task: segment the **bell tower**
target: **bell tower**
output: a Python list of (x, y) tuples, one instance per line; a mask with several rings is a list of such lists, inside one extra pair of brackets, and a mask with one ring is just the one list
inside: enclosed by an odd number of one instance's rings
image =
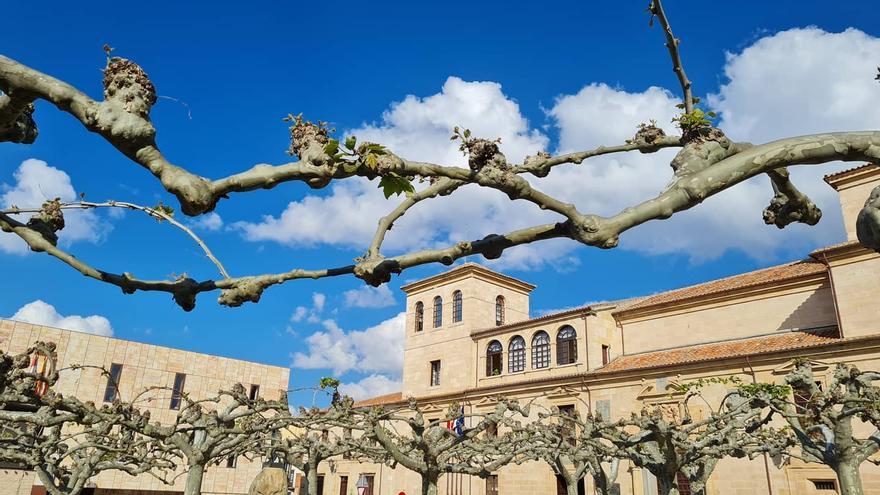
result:
[(529, 319), (529, 294), (535, 286), (487, 268), (477, 263), (469, 262), (439, 274), (406, 285), (401, 288), (406, 294), (406, 326), (402, 393), (405, 397), (412, 396), (416, 397), (460, 390), (475, 386), (477, 374), (476, 365), (478, 361), (476, 345), (471, 336), (472, 331)]

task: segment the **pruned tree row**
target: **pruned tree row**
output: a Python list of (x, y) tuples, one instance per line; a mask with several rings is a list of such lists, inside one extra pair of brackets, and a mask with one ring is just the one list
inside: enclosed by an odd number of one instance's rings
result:
[[(291, 116), (289, 154), (297, 159), (288, 163), (245, 166), (238, 173), (211, 179), (192, 172), (192, 164), (177, 163), (161, 148), (150, 112), (157, 99), (156, 85), (136, 62), (112, 55), (108, 46), (101, 98), (93, 98), (85, 91), (15, 60), (0, 55), (0, 142), (28, 144), (38, 138), (36, 103), (43, 102), (79, 121), (85, 130), (102, 138), (125, 158), (152, 175), (162, 189), (175, 197), (183, 214), (193, 216), (209, 213), (234, 197), (298, 181), (318, 190), (338, 181), (358, 177), (378, 182), (387, 197), (403, 195), (401, 203), (380, 220), (365, 253), (348, 265), (322, 268), (286, 268), (275, 273), (231, 276), (202, 240), (180, 224), (218, 268), (218, 279), (196, 280), (186, 275), (162, 280), (141, 279), (130, 272), (105, 270), (57, 246), (66, 208), (134, 208), (158, 219), (169, 220), (175, 209), (167, 205), (149, 207), (127, 202), (62, 202), (56, 199), (40, 205), (18, 205), (0, 211), (0, 229), (23, 240), (31, 249), (54, 257), (85, 276), (120, 288), (126, 294), (142, 291), (166, 291), (183, 310), (193, 310), (199, 293), (219, 291), (218, 303), (229, 306), (258, 301), (267, 288), (293, 280), (353, 275), (376, 287), (407, 268), (432, 263), (450, 264), (458, 259), (476, 254), (494, 260), (510, 247), (564, 237), (583, 244), (607, 249), (617, 246), (621, 234), (648, 221), (666, 219), (754, 176), (767, 175), (771, 184), (770, 201), (762, 214), (766, 223), (781, 228), (795, 222), (815, 225), (822, 213), (790, 180), (788, 167), (844, 161), (869, 162), (880, 160), (880, 130), (835, 132), (791, 137), (767, 143), (734, 142), (716, 124), (715, 113), (702, 108), (685, 70), (680, 45), (660, 0), (651, 0), (648, 10), (651, 20), (659, 23), (681, 90), (681, 113), (674, 119), (681, 133), (667, 136), (647, 115), (630, 140), (557, 156), (540, 149), (517, 164), (507, 159), (495, 138), (474, 136), (467, 128), (449, 130), (468, 161), (468, 167), (408, 160), (380, 143), (360, 142), (356, 136), (336, 136), (326, 123), (306, 121), (301, 115)], [(488, 188), (558, 215), (558, 221), (499, 234), (488, 231), (482, 239), (465, 239), (443, 248), (421, 250), (389, 256), (382, 251), (386, 235), (402, 216), (425, 201), (454, 194), (465, 186)], [(538, 178), (546, 177), (562, 165), (578, 165), (596, 156), (621, 153), (653, 153), (665, 148), (676, 148), (669, 185), (655, 196), (607, 217), (580, 210), (575, 205), (540, 190)], [(859, 218), (859, 241), (871, 249), (880, 250), (880, 190), (872, 192)], [(100, 261), (99, 252), (88, 257)]]
[[(118, 470), (134, 476), (152, 476), (168, 484), (183, 483), (185, 495), (200, 495), (205, 471), (235, 456), (263, 462), (264, 467), (292, 466), (303, 472), (308, 493), (317, 495), (319, 465), (331, 459), (341, 458), (405, 468), (421, 476), (423, 495), (436, 495), (441, 477), (453, 473), (487, 478), (508, 465), (544, 462), (573, 495), (588, 476), (599, 494), (610, 495), (622, 461), (654, 475), (663, 495), (677, 495), (683, 479), (694, 492), (705, 487), (719, 461), (728, 458), (771, 457), (781, 466), (795, 459), (829, 466), (837, 475), (843, 495), (863, 494), (859, 468), (865, 462), (880, 463), (880, 389), (875, 384), (880, 375), (840, 363), (824, 384), (814, 377), (809, 362), (799, 362), (782, 384), (743, 383), (735, 377), (703, 379), (677, 385), (676, 400), (616, 420), (591, 412), (589, 406), (562, 409), (541, 404), (538, 397), (527, 404), (499, 397), (487, 411), (466, 413), (464, 405), (453, 402), (445, 413), (428, 419), (423, 404), (411, 399), (401, 407), (355, 407), (352, 400), (337, 393), (338, 380), (327, 379), (320, 389), (333, 391), (330, 407), (290, 410), (284, 393), (278, 400), (250, 399), (241, 385), (199, 401), (181, 392), (174, 420), (161, 423), (149, 417), (158, 388), (150, 388), (127, 400), (118, 394), (113, 402), (100, 405), (59, 394), (54, 389), (60, 371), (39, 364), (54, 361), (54, 344), (38, 343), (18, 356), (0, 355), (0, 461), (34, 471), (52, 495), (77, 495), (101, 472)], [(723, 396), (713, 402), (705, 391), (723, 386)], [(867, 426), (874, 433), (860, 436)], [(283, 475), (276, 483), (287, 484)]]

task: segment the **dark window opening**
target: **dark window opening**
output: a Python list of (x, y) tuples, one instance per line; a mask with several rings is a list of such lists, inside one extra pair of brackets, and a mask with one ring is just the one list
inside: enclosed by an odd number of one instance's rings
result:
[(424, 327), (424, 306), (422, 302), (417, 302), (415, 306), (415, 331), (418, 332), (422, 331)]
[(433, 324), (434, 328), (438, 328), (438, 327), (442, 326), (442, 298), (438, 296), (434, 298), (433, 319)]
[(104, 402), (112, 402), (118, 398), (119, 389), (119, 383), (121, 378), (122, 364), (113, 363), (111, 366), (110, 372), (108, 377), (104, 395)]
[[(576, 433), (574, 423), (568, 422), (563, 418), (560, 418), (563, 439), (567, 441), (569, 444), (574, 445), (576, 441), (575, 437)], [(561, 416), (575, 418), (576, 416), (576, 410), (574, 405), (561, 405), (557, 407)]]
[(439, 386), (440, 384), (441, 363), (438, 359), (437, 361), (431, 361), (430, 365), (431, 371), (430, 382), (431, 386)]
[(184, 373), (176, 373), (175, 376), (172, 391), (171, 399), (169, 408), (175, 410), (179, 409), (185, 384), (186, 376)]
[(487, 348), (486, 361), (486, 376), (496, 376), (501, 374), (502, 370), (502, 365), (503, 349), (501, 343), (496, 340), (492, 340)]
[[(557, 495), (567, 495), (567, 489), (566, 484), (563, 477), (559, 475), (556, 476)], [(586, 495), (585, 483), (583, 478), (578, 481), (577, 487), (578, 495)]]
[(572, 326), (565, 326), (560, 329), (557, 335), (557, 364), (562, 365), (575, 363), (577, 360), (577, 337), (576, 332)]
[(324, 475), (318, 475), (317, 480), (317, 494), (320, 495), (324, 495)]
[(814, 488), (818, 491), (830, 491), (837, 492), (836, 482), (833, 480), (811, 480), (814, 485)]
[(339, 495), (348, 495), (348, 476), (340, 476), (340, 478)]
[(251, 384), (249, 394), (249, 398), (252, 402), (253, 401), (257, 400), (259, 398), (259, 394), (260, 386), (256, 384)]
[(500, 295), (496, 297), (495, 318), (496, 322), (496, 326), (500, 326), (504, 324), (505, 314), (505, 301), (504, 297)]
[(498, 475), (490, 475), (486, 477), (486, 495), (498, 495)]
[(229, 455), (226, 460), (226, 467), (229, 468), (235, 468), (237, 465), (237, 457), (234, 455)]
[(364, 495), (374, 495), (374, 474), (365, 474), (361, 475), (366, 479), (367, 486), (364, 492)]
[(602, 344), (602, 365), (606, 365), (611, 361), (610, 356), (610, 346)]
[(461, 291), (455, 291), (453, 295), (453, 322), (462, 322), (463, 303)]

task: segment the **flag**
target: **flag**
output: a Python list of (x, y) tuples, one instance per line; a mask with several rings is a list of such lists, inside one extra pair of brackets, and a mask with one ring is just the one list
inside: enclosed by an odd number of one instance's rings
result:
[(464, 408), (462, 405), (460, 411), (460, 415), (454, 422), (453, 429), (458, 437), (463, 434), (464, 422)]

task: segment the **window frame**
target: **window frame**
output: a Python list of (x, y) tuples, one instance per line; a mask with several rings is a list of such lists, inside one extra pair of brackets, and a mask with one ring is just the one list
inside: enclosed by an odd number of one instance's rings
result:
[[(524, 372), (526, 368), (526, 341), (521, 335), (515, 335), (510, 340), (508, 346), (508, 373), (515, 373)], [(515, 345), (519, 345), (521, 342), (521, 347), (515, 347)]]
[(577, 331), (570, 325), (565, 325), (557, 331), (556, 342), (557, 365), (565, 365), (577, 363), (578, 358), (577, 347)]
[(463, 322), (463, 296), (461, 290), (456, 290), (453, 294), (453, 323)]
[(442, 310), (443, 302), (441, 296), (436, 296), (433, 301), (434, 304), (433, 309), (433, 328), (438, 328), (442, 326)]
[(431, 360), (430, 363), (430, 387), (436, 387), (440, 386), (441, 382), (441, 373), (442, 371), (441, 360)]
[(611, 349), (610, 345), (604, 344), (602, 344), (601, 347), (602, 354), (601, 356), (602, 364), (603, 366), (609, 364), (611, 360), (610, 349)]
[[(551, 347), (549, 335), (546, 331), (541, 330), (535, 333), (532, 338), (531, 355), (531, 359), (532, 369), (546, 369), (550, 368), (552, 364)], [(539, 338), (542, 338), (545, 342), (539, 343)]]
[(254, 401), (255, 401), (259, 398), (260, 390), (260, 385), (258, 384), (251, 384), (250, 387), (248, 396), (249, 400)]
[(174, 382), (173, 382), (171, 399), (169, 405), (169, 409), (174, 410), (179, 410), (182, 400), (182, 394), (183, 396), (187, 375), (184, 373), (175, 373)]
[(504, 325), (505, 315), (505, 299), (503, 295), (497, 295), (495, 302), (495, 325), (500, 326)]
[(499, 340), (491, 340), (487, 346), (486, 351), (486, 377), (499, 376), (503, 373), (503, 346)]
[(486, 476), (486, 482), (485, 491), (486, 495), (499, 495), (499, 479), (497, 474), (491, 474)]
[(415, 331), (419, 332), (423, 331), (424, 327), (424, 303), (418, 300), (415, 304), (414, 314), (415, 312)]
[(103, 398), (105, 403), (113, 402), (119, 397), (119, 387), (124, 364), (118, 363), (111, 363), (111, 367), (108, 375)]

